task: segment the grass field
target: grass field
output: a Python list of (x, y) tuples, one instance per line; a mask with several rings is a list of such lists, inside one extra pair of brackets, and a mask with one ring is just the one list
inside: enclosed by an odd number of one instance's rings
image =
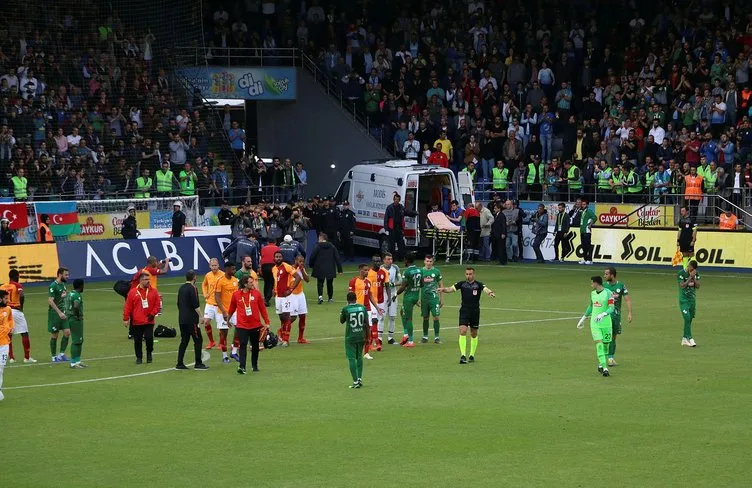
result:
[[(0, 487), (112, 487), (267, 486), (284, 487), (397, 486), (620, 487), (749, 487), (752, 385), (747, 366), (750, 354), (748, 309), (741, 304), (752, 275), (705, 271), (695, 327), (697, 349), (680, 348), (681, 324), (674, 273), (667, 269), (623, 269), (618, 277), (628, 285), (635, 306), (634, 321), (618, 339), (617, 365), (609, 378), (599, 377), (589, 331), (575, 329), (589, 294), (589, 277), (601, 268), (523, 265), (477, 267), (477, 277), (498, 292), (495, 301), (484, 295), (477, 363), (459, 366), (456, 328), (458, 294), (449, 295), (442, 315), (442, 345), (418, 344), (412, 351), (390, 345), (365, 365), (363, 390), (351, 390), (338, 316), (342, 303), (309, 306), (308, 345), (262, 351), (259, 374), (237, 376), (235, 364), (224, 365), (214, 350), (208, 371), (173, 371), (178, 339), (164, 339), (157, 345), (154, 364), (137, 366), (121, 320), (122, 300), (107, 283), (91, 283), (85, 291), (86, 323), (84, 359), (90, 367), (83, 371), (49, 363), (45, 287), (27, 288), (26, 314), (31, 327), (32, 353), (42, 364), (6, 367), (2, 416)], [(179, 280), (161, 280), (165, 300), (164, 324), (175, 324), (175, 294)], [(463, 278), (463, 267), (443, 266), (445, 284)], [(336, 280), (336, 299), (343, 300), (346, 279)], [(308, 285), (309, 303), (316, 287)]]

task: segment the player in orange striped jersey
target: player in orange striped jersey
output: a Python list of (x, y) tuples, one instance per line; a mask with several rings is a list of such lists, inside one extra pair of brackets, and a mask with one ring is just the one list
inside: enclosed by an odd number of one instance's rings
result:
[[(9, 272), (9, 282), (0, 286), (0, 290), (4, 290), (8, 292), (9, 299), (8, 304), (12, 310), (14, 325), (13, 334), (20, 334), (22, 337), (22, 341), (24, 352), (24, 364), (34, 363), (38, 362), (30, 356), (30, 342), (27, 322), (23, 312), (24, 298), (24, 291), (23, 286), (19, 283), (20, 277), (18, 269), (11, 269)], [(9, 345), (9, 361), (11, 364), (15, 362), (11, 335)]]
[(217, 258), (212, 258), (209, 263), (210, 271), (205, 275), (201, 286), (205, 301), (204, 314), (204, 325), (209, 341), (206, 347), (207, 351), (216, 346), (213, 336), (211, 321), (214, 320), (218, 325), (222, 318), (217, 309), (217, 304), (214, 293), (217, 280), (223, 275), (219, 268), (219, 262)]
[(301, 280), (301, 276), (297, 273), (297, 269), (288, 264), (283, 261), (283, 256), (280, 251), (276, 251), (274, 255), (275, 266), (272, 271), (274, 276), (275, 283), (274, 287), (276, 312), (279, 316), (281, 322), (281, 326), (278, 332), (282, 347), (288, 347), (291, 328), (291, 315), (293, 311), (293, 306), (291, 297), (293, 290), (297, 287)]
[[(372, 285), (368, 278), (369, 270), (369, 265), (365, 264), (361, 264), (359, 267), (359, 275), (356, 277), (351, 279), (349, 283), (349, 291), (356, 293), (356, 303), (363, 305), (369, 313), (370, 316), (372, 310), (376, 310), (377, 317), (383, 314), (383, 310), (379, 308), (374, 296), (371, 292)], [(374, 359), (367, 351), (363, 354), (365, 359)]]
[(219, 341), (219, 346), (222, 351), (224, 364), (230, 362), (227, 353), (227, 339), (229, 327), (235, 325), (236, 317), (228, 314), (231, 302), (232, 296), (238, 289), (238, 279), (234, 276), (235, 270), (235, 263), (226, 262), (225, 265), (225, 272), (216, 282), (214, 288), (214, 296), (221, 319), (217, 317), (217, 328), (220, 334)]
[[(371, 285), (370, 292), (377, 306), (370, 310), (370, 333), (371, 341), (365, 344), (364, 352), (367, 356), (371, 348), (375, 347), (376, 351), (381, 351), (382, 345), (382, 341), (379, 331), (379, 327), (383, 314), (376, 313), (378, 309), (386, 310), (386, 301), (384, 293), (385, 289), (385, 284), (389, 279), (389, 275), (387, 271), (381, 267), (382, 261), (380, 256), (376, 255), (372, 257), (372, 266), (368, 273), (367, 278)], [(380, 326), (383, 330), (383, 321)]]

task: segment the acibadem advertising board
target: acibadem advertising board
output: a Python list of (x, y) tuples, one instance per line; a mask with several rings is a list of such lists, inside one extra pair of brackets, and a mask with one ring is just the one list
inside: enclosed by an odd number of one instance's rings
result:
[[(643, 264), (671, 266), (672, 258), (677, 248), (676, 242), (677, 230), (655, 230), (603, 228), (594, 228), (592, 240), (594, 246), (593, 261), (597, 262), (623, 264)], [(752, 267), (752, 234), (743, 233), (712, 231), (705, 232), (699, 230), (695, 250), (695, 258), (700, 265), (715, 267), (726, 267), (741, 268)], [(565, 261), (575, 262), (580, 260), (583, 256), (578, 229), (567, 235), (574, 250), (564, 257)]]

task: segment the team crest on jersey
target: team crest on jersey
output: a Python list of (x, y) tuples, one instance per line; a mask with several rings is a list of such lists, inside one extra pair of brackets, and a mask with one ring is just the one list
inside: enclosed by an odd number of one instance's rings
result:
[(595, 301), (594, 303), (593, 301), (593, 306), (596, 307), (601, 307), (602, 305), (599, 301)]
[(473, 289), (473, 294), (475, 297), (478, 293), (478, 290), (477, 289)]

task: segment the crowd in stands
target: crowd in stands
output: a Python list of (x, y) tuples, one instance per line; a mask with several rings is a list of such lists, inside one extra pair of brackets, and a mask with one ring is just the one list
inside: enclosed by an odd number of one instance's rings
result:
[[(182, 83), (171, 76), (172, 66), (155, 64), (155, 36), (150, 29), (125, 25), (114, 12), (104, 15), (104, 3), (78, 15), (50, 5), (43, 10), (29, 10), (0, 18), (0, 192), (17, 200), (141, 198), (152, 196), (200, 195), (205, 204), (216, 204), (223, 199), (238, 201), (286, 198), (302, 187), (298, 171), (292, 177), (277, 164), (261, 170), (250, 153), (244, 153), (246, 135), (228, 106), (218, 110), (208, 109), (198, 93), (188, 97)], [(27, 15), (39, 18), (38, 25), (27, 20)]]
[(752, 173), (747, 157), (752, 147), (750, 65), (752, 58), (752, 24), (748, 5), (738, 2), (599, 1), (591, 0), (520, 2), (483, 0), (380, 2), (342, 2), (319, 0), (283, 3), (262, 1), (237, 2), (228, 9), (218, 6), (209, 23), (213, 28), (206, 41), (213, 46), (267, 48), (300, 47), (340, 86), (344, 98), (355, 103), (366, 114), (370, 130), (396, 155), (469, 172), (484, 188), (513, 189), (522, 198), (573, 198), (573, 194), (594, 193), (602, 200), (665, 201), (667, 196), (684, 194), (692, 166), (703, 179), (699, 189), (705, 193), (722, 192), (741, 204), (745, 188), (752, 187)]

